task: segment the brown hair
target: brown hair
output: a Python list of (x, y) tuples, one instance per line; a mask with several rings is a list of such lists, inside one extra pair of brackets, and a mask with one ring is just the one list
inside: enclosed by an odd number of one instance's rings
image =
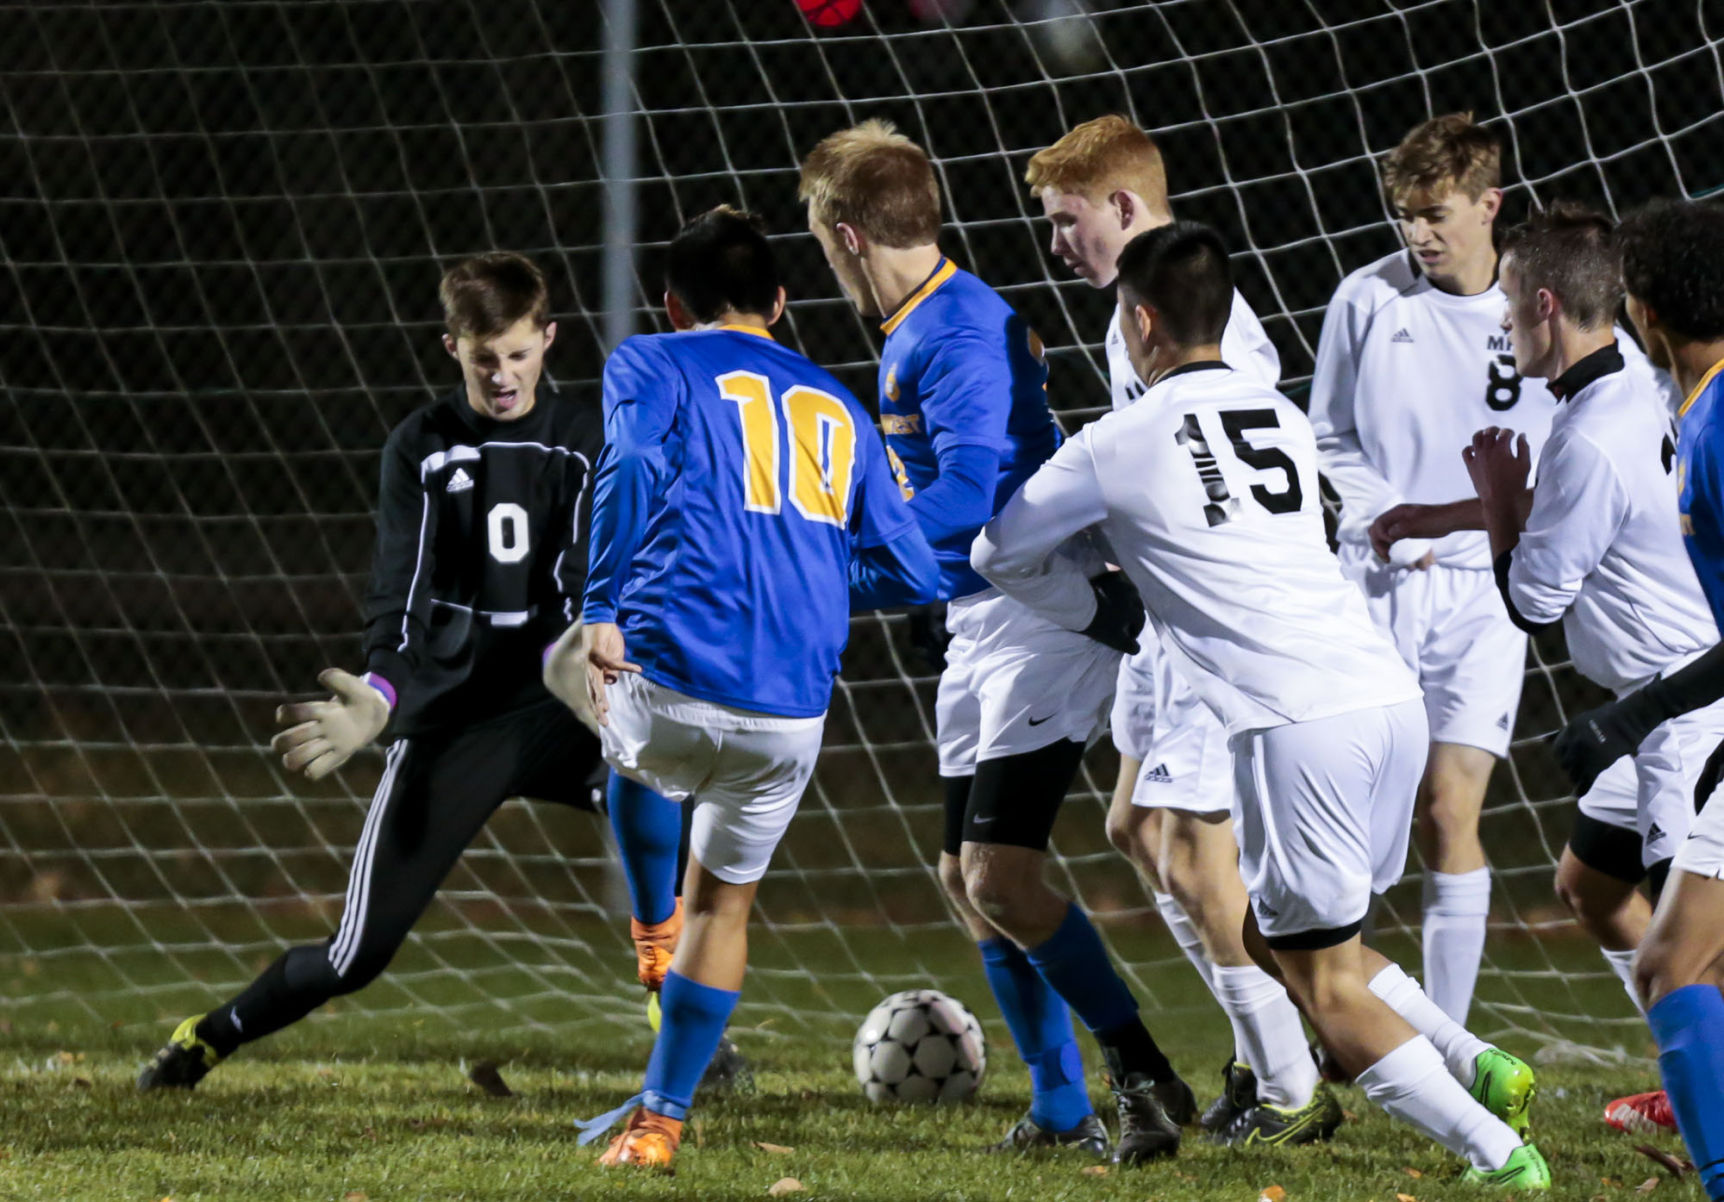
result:
[(862, 232), (869, 240), (890, 248), (908, 248), (935, 243), (941, 224), (941, 198), (932, 166), (925, 152), (886, 120), (872, 119), (830, 135), (814, 147), (802, 165), (798, 197), (809, 204), (810, 217), (823, 225), (848, 224)]
[(1512, 269), (1525, 289), (1547, 289), (1557, 298), (1569, 319), (1582, 329), (1591, 330), (1614, 322), (1623, 294), (1621, 255), (1610, 218), (1574, 202), (1559, 202), (1509, 231), (1502, 242), (1503, 259), (1512, 258)]
[(438, 288), (449, 336), (485, 339), (499, 335), (526, 317), (542, 329), (548, 324), (549, 298), (545, 277), (532, 261), (517, 253), (492, 251), (463, 260), (445, 273)]
[(1433, 118), (1413, 128), (1383, 161), (1382, 174), (1385, 191), (1393, 202), (1415, 190), (1438, 190), (1446, 185), (1459, 189), (1475, 202), (1486, 190), (1501, 186), (1501, 146), (1494, 134), (1474, 123), (1471, 112), (1449, 114)]
[(1123, 115), (1110, 114), (1079, 124), (1029, 160), (1024, 179), (1033, 191), (1051, 188), (1060, 193), (1077, 193), (1096, 203), (1121, 188), (1141, 196), (1151, 210), (1164, 215), (1169, 211), (1165, 170), (1161, 154), (1152, 138)]

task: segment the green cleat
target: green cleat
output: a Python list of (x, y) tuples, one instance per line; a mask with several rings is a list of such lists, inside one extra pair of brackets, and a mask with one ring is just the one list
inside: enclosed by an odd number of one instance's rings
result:
[(1523, 1142), (1527, 1140), (1530, 1129), (1530, 1109), (1536, 1094), (1536, 1084), (1531, 1067), (1520, 1059), (1498, 1049), (1490, 1048), (1476, 1057), (1474, 1081), (1469, 1088), (1471, 1096), (1510, 1127)]
[(1293, 1110), (1259, 1102), (1245, 1110), (1226, 1127), (1210, 1136), (1210, 1142), (1236, 1148), (1259, 1147), (1288, 1147), (1330, 1140), (1345, 1117), (1339, 1102), (1327, 1083), (1319, 1082), (1309, 1102), (1302, 1107)]
[(175, 1030), (168, 1043), (156, 1053), (153, 1059), (141, 1072), (136, 1085), (141, 1092), (167, 1088), (193, 1089), (222, 1058), (213, 1047), (197, 1035), (196, 1028), (205, 1016), (200, 1014), (184, 1020)]
[(1515, 1151), (1501, 1168), (1489, 1172), (1471, 1166), (1462, 1178), (1462, 1182), (1501, 1188), (1547, 1190), (1551, 1188), (1551, 1179), (1548, 1165), (1540, 1152), (1532, 1144), (1524, 1144)]

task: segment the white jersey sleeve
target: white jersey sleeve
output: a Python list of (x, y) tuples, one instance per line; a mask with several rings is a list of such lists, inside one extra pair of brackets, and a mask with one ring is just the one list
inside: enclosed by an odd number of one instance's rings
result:
[(997, 587), (1047, 619), (1067, 629), (1081, 631), (1096, 617), (1096, 601), (1084, 569), (1059, 549), (1075, 534), (1102, 521), (1106, 513), (1085, 429), (1065, 443), (1020, 489), (1009, 504), (979, 532), (972, 549), (972, 567)]
[[(1278, 387), (1281, 367), (1278, 352), (1254, 311), (1239, 291), (1234, 289), (1231, 312), (1220, 345), (1223, 361), (1269, 388)], [(1122, 410), (1143, 395), (1146, 389), (1131, 363), (1121, 328), (1122, 314), (1116, 305), (1105, 339), (1113, 410)]]
[(1635, 364), (1624, 345), (1625, 366), (1585, 385), (1560, 408), (1540, 466), (1532, 511), (1508, 565), (1508, 599), (1529, 622), (1561, 622), (1576, 669), (1596, 683), (1619, 692), (1632, 689), (1716, 643), (1719, 635), (1683, 544), (1674, 475), (1674, 442), (1664, 398), (1652, 376)]
[[(1329, 302), (1322, 325), (1310, 393), (1309, 412), (1323, 472), (1343, 501), (1338, 537), (1343, 543), (1367, 543), (1370, 524), (1379, 516), (1405, 499), (1364, 450), (1357, 428), (1355, 410), (1365, 335), (1370, 326), (1369, 297), (1357, 273), (1343, 281)], [(1406, 567), (1423, 558), (1432, 548), (1428, 539), (1405, 539), (1392, 546), (1390, 563)]]

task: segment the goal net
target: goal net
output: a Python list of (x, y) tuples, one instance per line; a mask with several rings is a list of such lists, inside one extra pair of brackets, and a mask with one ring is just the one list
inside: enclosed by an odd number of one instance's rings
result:
[[(455, 379), (438, 343), (437, 277), (456, 256), (500, 246), (529, 252), (550, 274), (562, 327), (549, 369), (563, 392), (594, 402), (602, 358), (601, 5), (540, 0), (115, 0), (96, 5), (1, 4), (9, 30), (0, 131), (0, 493), (0, 1016), (34, 1033), (153, 1023), (199, 1011), (246, 981), (284, 946), (331, 932), (381, 755), (364, 756), (318, 787), (286, 775), (267, 750), (276, 704), (309, 693), (322, 666), (356, 664), (379, 450), (388, 428)], [(636, 328), (656, 328), (658, 253), (683, 218), (725, 201), (765, 216), (787, 267), (790, 341), (871, 398), (878, 336), (842, 301), (794, 202), (798, 159), (823, 134), (869, 115), (887, 116), (932, 152), (948, 202), (947, 251), (1005, 293), (1049, 346), (1051, 403), (1073, 429), (1105, 406), (1105, 297), (1049, 261), (1046, 230), (1020, 183), (1024, 160), (1074, 123), (1113, 110), (1131, 114), (1161, 141), (1180, 213), (1217, 224), (1236, 248), (1242, 287), (1280, 349), (1294, 396), (1308, 379), (1322, 308), (1342, 274), (1395, 246), (1372, 165), (1418, 119), (1467, 108), (1504, 135), (1511, 219), (1536, 200), (1575, 196), (1619, 211), (1653, 195), (1697, 195), (1723, 184), (1724, 86), (1716, 11), (1699, 2), (1591, 0), (1548, 6), (1461, 0), (1166, 1), (934, 0), (797, 0), (639, 0), (633, 90), (638, 111)], [(890, 990), (943, 984), (984, 1007), (973, 955), (949, 922), (930, 868), (940, 843), (940, 792), (932, 743), (933, 671), (910, 646), (901, 616), (857, 617), (815, 782), (761, 892), (743, 1021), (786, 1033), (847, 1027)], [(319, 1020), (483, 1024), (487, 1030), (608, 1028), (639, 1023), (627, 923), (602, 821), (566, 808), (517, 799), (498, 812), (386, 977)], [(1511, 762), (1497, 771), (1482, 829), (1497, 884), (1475, 1026), (1643, 1051), (1629, 1002), (1550, 895), (1573, 804), (1541, 737), (1594, 698), (1549, 635), (1534, 643)], [(1106, 740), (1094, 749), (1056, 832), (1055, 881), (1094, 912), (1147, 1008), (1193, 1009), (1196, 984), (1101, 825), (1116, 760)], [(1376, 914), (1376, 938), (1415, 965), (1420, 878), (1418, 863)]]

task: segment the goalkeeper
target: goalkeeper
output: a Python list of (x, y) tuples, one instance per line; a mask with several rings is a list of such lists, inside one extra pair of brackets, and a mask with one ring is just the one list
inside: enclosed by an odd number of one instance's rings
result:
[[(606, 774), (597, 741), (542, 685), (541, 656), (573, 620), (584, 583), (587, 494), (604, 435), (599, 407), (560, 396), (540, 375), (555, 334), (544, 278), (530, 260), (496, 252), (464, 261), (444, 275), (440, 291), (446, 322), (445, 349), (462, 366), (463, 385), (411, 414), (391, 434), (384, 448), (372, 584), (366, 603), (365, 675), (329, 668), (318, 677), (330, 699), (280, 707), (274, 747), (287, 771), (325, 778), (376, 738), (389, 742), (385, 765), (354, 855), (343, 917), (332, 938), (286, 951), (238, 996), (183, 1022), (139, 1077), (139, 1089), (190, 1088), (239, 1047), (288, 1026), (330, 999), (363, 988), (384, 970), (462, 852), (505, 798), (520, 795), (597, 810)], [(679, 807), (620, 777), (610, 787), (613, 817), (658, 833), (627, 865), (637, 915), (656, 926), (635, 925), (643, 978), (667, 967), (681, 913), (675, 895)]]

